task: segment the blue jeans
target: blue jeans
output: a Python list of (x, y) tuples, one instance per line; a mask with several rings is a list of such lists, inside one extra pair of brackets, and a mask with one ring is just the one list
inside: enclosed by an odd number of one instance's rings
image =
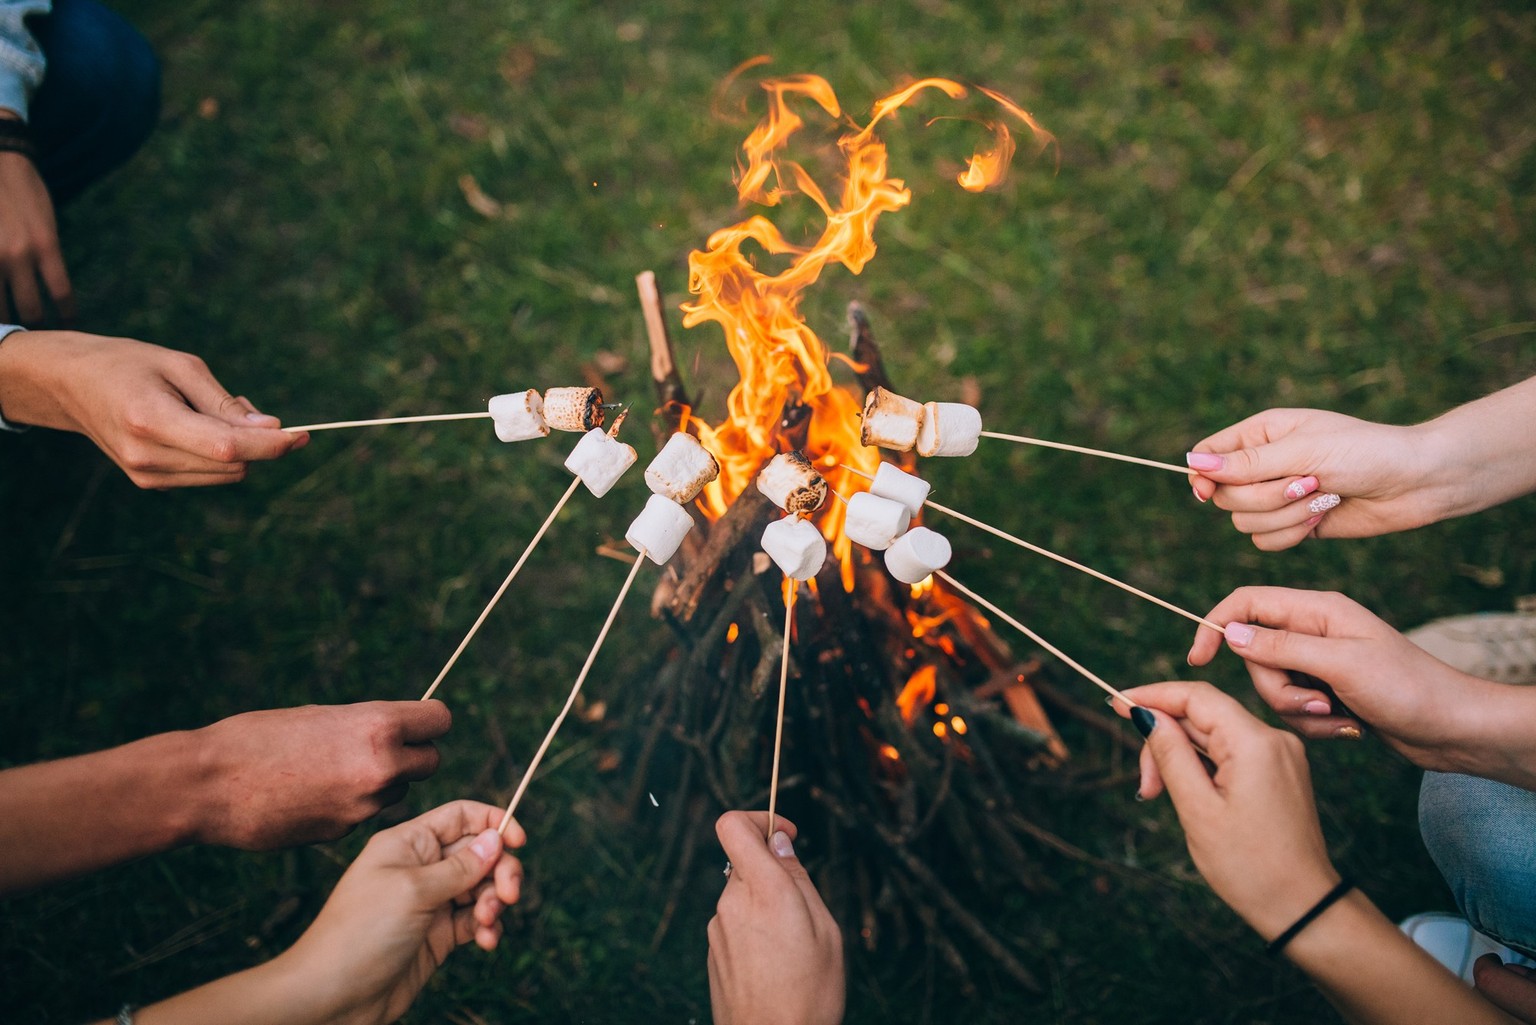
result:
[(1448, 883), (1462, 913), (1475, 928), (1510, 947), (1536, 958), (1536, 793), (1489, 780), (1461, 775), (1426, 771), (1422, 785), (1419, 806), (1421, 832), (1428, 851)]
[(160, 99), (160, 65), (149, 43), (129, 23), (94, 0), (55, 0), (51, 15), (28, 22), (47, 60), (46, 76), (30, 103), (29, 124), (38, 152), (38, 168), (57, 206), (61, 205), (133, 155), (149, 135), (158, 119)]

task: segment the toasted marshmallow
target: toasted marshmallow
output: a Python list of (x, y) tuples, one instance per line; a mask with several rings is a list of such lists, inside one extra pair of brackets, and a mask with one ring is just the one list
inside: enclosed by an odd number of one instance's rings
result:
[(638, 457), (634, 448), (611, 437), (599, 428), (593, 428), (583, 435), (565, 462), (565, 467), (580, 478), (594, 496), (601, 497), (607, 493), (629, 467), (635, 463)]
[(862, 412), (861, 443), (901, 451), (911, 451), (916, 444), (925, 414), (924, 405), (881, 387), (877, 387), (868, 392)]
[(645, 481), (654, 494), (663, 496), (684, 505), (693, 500), (706, 485), (719, 477), (719, 464), (712, 454), (693, 436), (685, 432), (678, 432), (673, 434), (644, 472)]
[(642, 552), (658, 564), (663, 564), (671, 559), (694, 524), (693, 518), (684, 507), (662, 495), (652, 494), (642, 512), (632, 522), (625, 535), (625, 540), (638, 551)]
[(548, 436), (549, 428), (543, 415), (543, 402), (537, 390), (530, 389), (525, 392), (512, 393), (494, 396), (489, 402), (488, 408), (494, 423), (495, 433), (499, 440), (508, 443)]
[(861, 491), (847, 500), (844, 529), (851, 540), (875, 550), (887, 550), (909, 527), (911, 512), (902, 503)]
[(922, 479), (906, 472), (894, 464), (887, 462), (881, 462), (869, 490), (871, 494), (900, 503), (906, 507), (911, 515), (919, 514), (931, 490), (931, 485)]
[(930, 529), (923, 527), (916, 527), (904, 534), (887, 549), (884, 557), (887, 568), (896, 579), (906, 584), (917, 584), (939, 569), (947, 565), (952, 557), (952, 547), (945, 537)]
[(765, 465), (758, 475), (756, 481), (758, 489), (776, 505), (789, 513), (813, 513), (825, 503), (828, 492), (827, 482), (802, 453), (793, 451), (777, 455)]
[(555, 387), (545, 391), (543, 415), (549, 427), (566, 432), (585, 432), (602, 425), (604, 420), (603, 397), (600, 390), (590, 387)]
[(982, 420), (979, 412), (974, 406), (958, 403), (927, 402), (925, 406), (925, 414), (916, 442), (917, 453), (922, 456), (957, 457), (970, 455), (976, 449), (982, 429)]
[(819, 530), (808, 520), (794, 515), (771, 522), (765, 529), (761, 539), (761, 547), (774, 561), (787, 577), (797, 580), (807, 580), (815, 576), (825, 562), (827, 551), (827, 543)]

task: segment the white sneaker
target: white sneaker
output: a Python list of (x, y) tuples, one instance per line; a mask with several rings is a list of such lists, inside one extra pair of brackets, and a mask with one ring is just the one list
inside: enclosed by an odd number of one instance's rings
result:
[(1444, 912), (1429, 912), (1413, 915), (1399, 924), (1400, 930), (1444, 966), (1469, 984), (1473, 982), (1473, 967), (1477, 959), (1487, 953), (1497, 954), (1503, 963), (1536, 967), (1536, 962), (1474, 929), (1467, 920), (1457, 915)]
[(1467, 674), (1508, 684), (1536, 684), (1536, 612), (1525, 610), (1512, 613), (1487, 613), (1459, 616), (1436, 620), (1407, 632), (1406, 637), (1433, 656)]

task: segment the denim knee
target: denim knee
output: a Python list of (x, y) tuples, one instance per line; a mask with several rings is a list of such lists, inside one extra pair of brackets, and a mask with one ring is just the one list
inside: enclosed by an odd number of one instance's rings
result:
[(1426, 847), (1450, 887), (1461, 912), (1477, 929), (1524, 953), (1536, 956), (1536, 793), (1485, 779), (1455, 774), (1426, 772), (1421, 788), (1419, 814), (1421, 831)]

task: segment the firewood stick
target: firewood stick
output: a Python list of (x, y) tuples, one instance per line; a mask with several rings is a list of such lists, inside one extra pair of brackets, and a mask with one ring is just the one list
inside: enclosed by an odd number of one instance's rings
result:
[(1120, 700), (1130, 707), (1137, 707), (1136, 703), (1122, 693), (1029, 628), (994, 604), (960, 583), (944, 570), (937, 570), (934, 575), (956, 590), (968, 597), (1029, 637), (1111, 696)]
[[(1224, 630), (1221, 625), (1195, 614), (1125, 582), (1024, 540), (958, 511), (929, 500), (924, 502), (925, 506), (953, 517), (1026, 549), (1078, 570), (1135, 595), (1199, 624), (1220, 632)], [(873, 480), (872, 476), (846, 464), (839, 464), (845, 469), (868, 480)]]
[(1157, 468), (1187, 476), (1192, 471), (1188, 467), (1086, 447), (1028, 437), (1007, 434), (984, 430), (979, 433), (984, 437), (1084, 454)]
[(573, 495), (581, 481), (579, 475), (571, 483), (526, 547), (512, 569), (492, 597), (452, 655), (420, 700), (430, 699), (438, 687), (454, 665), (519, 572), (563, 507)]
[(440, 414), (329, 422), (281, 428), (285, 432), (291, 433), (396, 424), (462, 420), (490, 418), (491, 414), (487, 411), (449, 414)]
[(647, 562), (647, 554), (642, 548), (617, 596), (564, 705), (528, 766), (509, 804), (497, 832), (504, 833), (549, 746), (569, 713), (619, 611), (641, 568)]
[(789, 653), (793, 611), (799, 584), (793, 583), (787, 595), (786, 604), (778, 699), (777, 718), (769, 796), (767, 836), (771, 839), (775, 826), (781, 749), (789, 664)]

